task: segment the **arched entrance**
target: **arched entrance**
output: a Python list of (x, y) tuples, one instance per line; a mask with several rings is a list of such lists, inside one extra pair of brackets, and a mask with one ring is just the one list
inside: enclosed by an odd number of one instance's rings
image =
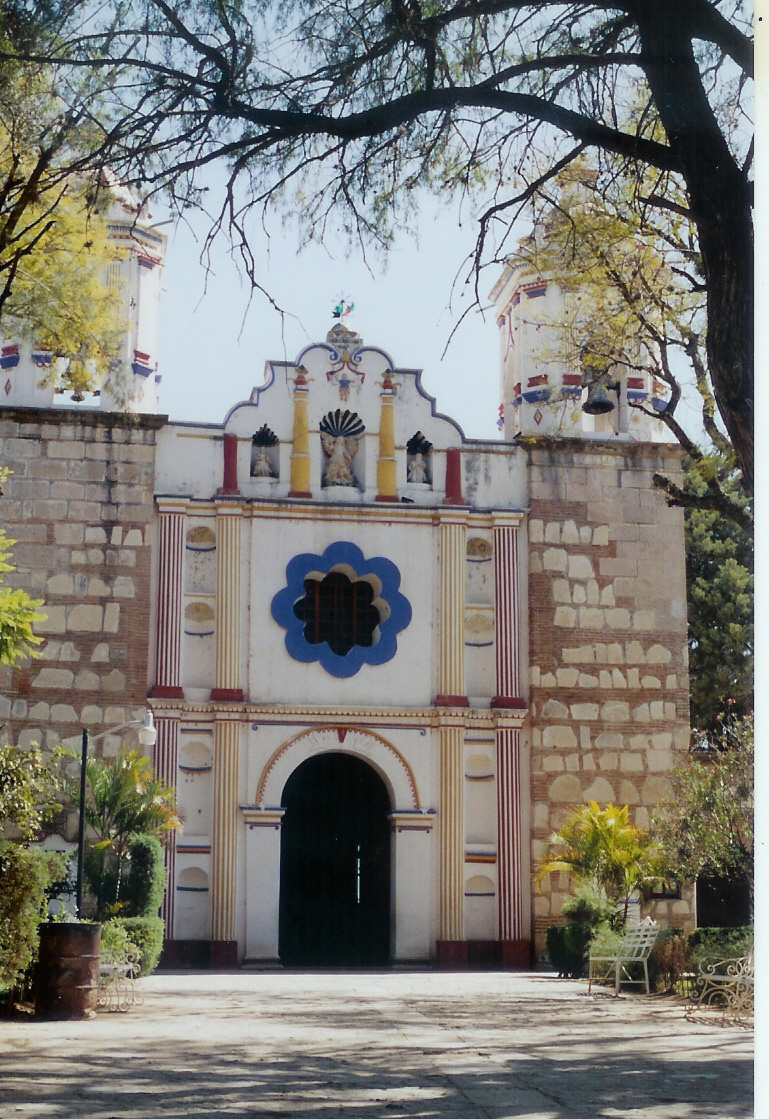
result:
[(382, 966), (388, 962), (390, 953), (390, 799), (384, 781), (367, 762), (344, 752), (326, 752), (307, 759), (294, 771), (286, 783), (282, 796), (283, 816), (281, 843), (279, 957), (285, 966), (338, 967)]

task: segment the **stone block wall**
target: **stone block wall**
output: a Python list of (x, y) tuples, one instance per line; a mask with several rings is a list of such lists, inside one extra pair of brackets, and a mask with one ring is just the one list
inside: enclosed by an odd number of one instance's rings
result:
[[(680, 452), (668, 445), (527, 441), (530, 461), (529, 577), (530, 701), (532, 733), (532, 867), (548, 853), (547, 836), (561, 825), (571, 805), (593, 801), (631, 806), (631, 821), (647, 827), (653, 807), (670, 793), (668, 773), (685, 756), (689, 742), (686, 593), (682, 510), (668, 507), (663, 494), (652, 485), (653, 472), (680, 475)], [(556, 922), (570, 885), (565, 873), (534, 884), (534, 921), (537, 952), (542, 950), (546, 925)], [(654, 914), (665, 924), (688, 928), (692, 919), (691, 898), (654, 902)]]
[[(44, 640), (40, 657), (12, 668), (0, 667), (0, 727), (4, 736), (23, 746), (35, 740), (45, 747), (80, 734), (84, 725), (94, 734), (133, 718), (146, 707), (151, 593), (151, 552), (156, 432), (167, 418), (57, 409), (0, 408), (0, 464), (12, 470), (0, 499), (0, 518), (9, 535), (17, 541), (12, 554), (17, 571), (7, 581), (44, 600), (45, 621), (35, 627)], [(121, 738), (106, 737), (98, 746), (107, 755), (116, 752)]]

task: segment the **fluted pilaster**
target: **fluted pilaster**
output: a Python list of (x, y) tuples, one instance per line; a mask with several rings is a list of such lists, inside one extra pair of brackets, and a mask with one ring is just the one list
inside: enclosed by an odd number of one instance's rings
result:
[(211, 694), (211, 699), (242, 700), (241, 669), (241, 515), (239, 506), (222, 506), (217, 509), (217, 569), (215, 685)]
[(212, 849), (212, 881), (211, 886), (212, 908), (212, 939), (216, 941), (235, 941), (235, 889), (236, 883), (238, 811), (238, 761), (240, 725), (238, 721), (221, 719), (216, 721), (214, 743), (214, 791)]
[(158, 606), (156, 640), (155, 682), (151, 690), (152, 696), (164, 698), (183, 698), (183, 691), (181, 685), (181, 643), (185, 508), (158, 502)]

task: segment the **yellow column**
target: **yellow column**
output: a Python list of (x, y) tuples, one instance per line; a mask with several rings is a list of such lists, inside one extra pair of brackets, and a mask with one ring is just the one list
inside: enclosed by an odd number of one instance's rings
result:
[(468, 701), (465, 695), (464, 664), (465, 635), (464, 630), (465, 598), (466, 523), (440, 518), (440, 598), (438, 692), (435, 704), (453, 706), (468, 706)]
[[(439, 940), (455, 944), (464, 940), (463, 908), (464, 904), (464, 817), (463, 796), (464, 776), (463, 755), (464, 729), (460, 727), (441, 727), (440, 732), (440, 803), (439, 826), (440, 856), (440, 907)], [(461, 962), (455, 951), (447, 956), (450, 961)]]
[(239, 721), (231, 719), (216, 719), (214, 742), (214, 796), (211, 852), (212, 866), (211, 896), (212, 900), (212, 941), (233, 942), (235, 938), (235, 894), (237, 855), (238, 797), (238, 773)]
[[(464, 942), (464, 768), (463, 759), (464, 727), (442, 726), (440, 730), (440, 797), (439, 820), (440, 862), (440, 909), (438, 953), (438, 965), (461, 966), (466, 963), (466, 946)], [(466, 706), (470, 703), (465, 695), (464, 664), (464, 626), (466, 547), (466, 524), (449, 516), (440, 518), (440, 600), (438, 685), (437, 706)]]
[(211, 693), (211, 700), (229, 700), (242, 701), (244, 697), (241, 685), (241, 514), (240, 505), (222, 505), (217, 508), (217, 573), (215, 685)]
[(394, 386), (388, 371), (382, 384), (379, 444), (379, 455), (377, 469), (377, 501), (397, 501), (397, 485), (395, 451), (394, 396)]
[(310, 467), (308, 421), (308, 382), (305, 369), (299, 366), (294, 382), (294, 420), (291, 459), (290, 497), (311, 497), (310, 480)]

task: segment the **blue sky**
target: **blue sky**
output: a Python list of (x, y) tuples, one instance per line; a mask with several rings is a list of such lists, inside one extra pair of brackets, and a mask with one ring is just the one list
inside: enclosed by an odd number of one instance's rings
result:
[[(497, 332), (493, 313), (469, 315), (442, 356), (452, 330), (473, 296), (452, 283), (474, 241), (475, 224), (469, 219), (458, 229), (458, 213), (447, 208), (427, 207), (422, 216), (418, 243), (403, 235), (385, 263), (371, 256), (367, 267), (360, 252), (347, 256), (342, 241), (312, 246), (299, 253), (296, 235), (279, 227), (270, 240), (258, 238), (261, 283), (288, 314), (284, 320), (258, 291), (249, 303), (249, 287), (221, 242), (217, 247), (209, 276), (200, 262), (201, 242), (189, 227), (170, 230), (160, 321), (160, 409), (174, 419), (220, 422), (233, 404), (248, 397), (253, 387), (262, 383), (264, 364), (268, 359), (293, 359), (308, 343), (322, 341), (333, 323), (332, 309), (342, 294), (356, 306), (349, 322), (367, 343), (387, 350), (396, 365), (424, 370), (424, 387), (437, 398), (437, 409), (454, 417), (468, 437), (495, 438), (499, 402)], [(484, 302), (499, 273), (486, 272), (480, 290)], [(196, 222), (199, 239), (205, 233), (207, 222), (201, 215)]]

